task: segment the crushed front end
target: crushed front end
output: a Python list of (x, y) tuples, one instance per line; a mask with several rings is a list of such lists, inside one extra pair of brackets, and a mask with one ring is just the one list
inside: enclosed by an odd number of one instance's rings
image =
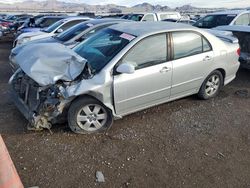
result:
[(11, 89), (12, 98), (15, 104), (29, 122), (32, 129), (39, 130), (45, 128), (50, 129), (52, 124), (58, 123), (65, 120), (64, 112), (70, 102), (70, 99), (65, 100), (60, 94), (59, 88), (62, 86), (60, 84), (56, 84), (48, 86), (41, 86), (19, 69), (11, 78), (9, 82)]

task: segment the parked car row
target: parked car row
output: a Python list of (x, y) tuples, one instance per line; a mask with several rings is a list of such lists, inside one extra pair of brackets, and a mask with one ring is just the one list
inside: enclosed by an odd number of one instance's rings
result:
[(209, 99), (215, 97), (223, 86), (228, 84), (236, 77), (236, 73), (239, 67), (239, 56), (240, 52), (237, 40), (232, 40), (233, 36), (228, 37), (223, 35), (223, 40), (205, 30), (186, 24), (156, 21), (137, 22), (132, 19), (91, 19), (87, 17), (67, 17), (60, 20), (43, 29), (32, 30), (25, 32), (21, 31), (13, 43), (13, 48), (10, 55), (10, 63), (14, 73), (9, 82), (14, 101), (16, 105), (30, 123), (33, 129), (51, 128), (53, 124), (67, 121), (71, 130), (77, 133), (93, 133), (106, 131), (112, 124), (113, 120), (146, 108), (191, 95), (196, 94), (202, 99)]

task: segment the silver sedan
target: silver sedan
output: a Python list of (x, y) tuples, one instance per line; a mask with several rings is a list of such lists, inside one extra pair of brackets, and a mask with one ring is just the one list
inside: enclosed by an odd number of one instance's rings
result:
[[(236, 73), (239, 67), (239, 44), (226, 42), (205, 31), (187, 25), (172, 23), (147, 23), (125, 23), (114, 25), (98, 32), (88, 39), (77, 46), (72, 50), (55, 44), (37, 44), (24, 49), (21, 53), (17, 55), (16, 60), (20, 67), (10, 80), (12, 87), (13, 98), (17, 106), (35, 129), (50, 128), (52, 124), (59, 122), (63, 118), (67, 117), (70, 128), (77, 133), (90, 133), (106, 131), (111, 125), (113, 120), (134, 112), (191, 95), (196, 94), (202, 99), (209, 99), (215, 97), (223, 86), (228, 84), (236, 77)], [(30, 50), (34, 50), (31, 57)]]

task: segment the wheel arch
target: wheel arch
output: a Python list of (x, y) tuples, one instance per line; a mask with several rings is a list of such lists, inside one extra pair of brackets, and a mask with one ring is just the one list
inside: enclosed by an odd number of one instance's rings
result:
[(93, 92), (89, 91), (91, 92), (85, 93), (75, 97), (70, 103), (69, 106), (71, 106), (71, 104), (77, 100), (81, 100), (79, 99), (87, 97), (92, 98), (103, 104), (106, 108), (110, 110), (113, 116), (113, 117), (118, 118), (122, 118), (118, 116), (117, 116), (115, 112), (114, 107), (111, 100), (111, 102), (108, 102), (107, 98), (106, 101), (107, 99), (106, 103), (105, 100), (104, 96), (100, 93)]
[[(221, 73), (223, 77), (223, 84), (224, 86), (224, 81), (226, 76), (226, 72), (223, 68), (219, 68), (215, 70), (214, 71), (218, 70), (217, 71), (221, 72)], [(210, 73), (211, 74), (213, 71)]]

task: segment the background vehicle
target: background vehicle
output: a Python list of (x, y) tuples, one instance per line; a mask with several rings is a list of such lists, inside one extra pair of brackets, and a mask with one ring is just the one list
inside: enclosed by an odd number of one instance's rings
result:
[(1, 29), (3, 33), (7, 33), (10, 32), (10, 26), (12, 23), (12, 22), (2, 19), (0, 19), (0, 29)]
[(30, 17), (33, 17), (30, 15), (29, 15), (22, 17), (18, 18), (11, 24), (10, 24), (9, 28), (10, 26), (10, 30), (15, 31), (24, 23), (30, 19)]
[[(71, 50), (59, 44), (36, 44), (27, 46), (16, 58), (20, 68), (10, 79), (14, 101), (19, 109), (32, 124), (36, 128), (50, 128), (52, 124), (58, 121), (60, 116), (67, 114), (69, 126), (76, 133), (90, 133), (104, 131), (111, 126), (113, 118), (120, 118), (128, 114), (163, 103), (194, 94), (203, 99), (208, 99), (216, 96), (223, 85), (227, 85), (235, 78), (239, 65), (237, 52), (239, 48), (238, 44), (224, 42), (211, 34), (188, 25), (171, 23), (167, 24), (160, 22), (150, 23), (124, 23), (113, 25), (98, 32)], [(26, 58), (33, 49), (32, 59)], [(27, 88), (25, 91), (19, 88)], [(169, 45), (168, 41), (172, 41)]]
[(192, 25), (195, 23), (196, 23), (196, 21), (188, 19), (178, 19), (180, 20), (172, 19), (164, 19), (166, 20), (161, 20), (163, 21), (172, 22), (185, 24)]
[(22, 50), (24, 48), (28, 45), (42, 43), (60, 43), (67, 46), (71, 48), (75, 47), (76, 45), (85, 40), (100, 30), (115, 24), (126, 22), (132, 22), (128, 20), (118, 19), (97, 19), (95, 20), (91, 20), (80, 23), (76, 25), (57, 35), (58, 36), (49, 37), (42, 39), (34, 40), (18, 46), (16, 48), (12, 49), (11, 53), (9, 57), (9, 62), (11, 66), (13, 71), (17, 70), (18, 66), (15, 61), (15, 56), (19, 54)]
[(250, 26), (242, 26), (236, 25), (233, 25), (229, 26), (220, 26), (213, 29), (216, 30), (230, 31), (234, 34), (233, 35), (237, 37), (239, 41), (240, 47), (241, 48), (239, 60), (243, 68), (250, 69)]
[(181, 17), (180, 13), (176, 12), (160, 12), (158, 13), (144, 13), (128, 14), (121, 17), (121, 19), (124, 19), (136, 21), (159, 21), (167, 19), (180, 19)]
[(250, 11), (234, 10), (230, 11), (228, 11), (213, 13), (209, 14), (206, 16), (197, 21), (194, 25), (195, 26), (201, 28), (213, 28), (218, 26), (227, 25), (249, 25), (250, 23)]
[(13, 46), (14, 48), (17, 44), (18, 45), (31, 41), (44, 38), (55, 36), (57, 34), (61, 33), (71, 27), (81, 22), (83, 22), (90, 19), (91, 18), (83, 17), (72, 17), (68, 18), (60, 20), (53, 24), (49, 27), (38, 32), (34, 32), (24, 33), (17, 37), (17, 38), (14, 42)]
[(0, 18), (3, 19), (8, 15), (5, 14), (0, 14)]
[(18, 27), (17, 35), (20, 35), (22, 33), (32, 32), (39, 31), (42, 29), (44, 29), (50, 26), (56, 22), (58, 21), (67, 18), (64, 16), (43, 16), (45, 17), (38, 18), (34, 17), (35, 21), (35, 23), (34, 25), (30, 25), (30, 22), (28, 21), (23, 24), (19, 29)]

